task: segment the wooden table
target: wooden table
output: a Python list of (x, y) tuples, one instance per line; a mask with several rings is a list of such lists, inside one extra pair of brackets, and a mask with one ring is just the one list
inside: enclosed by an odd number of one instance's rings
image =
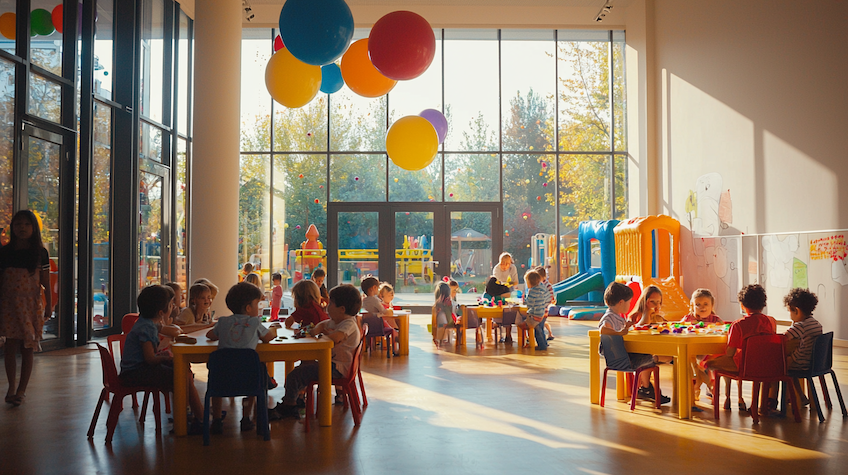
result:
[(411, 312), (410, 310), (393, 310), (393, 315), (383, 315), (383, 318), (394, 319), (398, 322), (398, 333), (399, 355), (409, 355), (409, 324)]
[[(331, 426), (332, 422), (332, 355), (333, 341), (324, 335), (319, 340), (312, 337), (297, 339), (292, 338), (293, 331), (278, 328), (278, 334), (288, 336), (286, 340), (261, 343), (256, 348), (261, 360), (267, 364), (271, 373), (274, 361), (285, 361), (287, 370), (291, 368), (294, 362), (300, 360), (317, 360), (319, 367), (319, 388), (318, 402), (319, 425), (324, 426)], [(187, 405), (187, 390), (186, 381), (189, 363), (199, 363), (208, 361), (210, 353), (217, 349), (217, 341), (207, 340), (205, 335), (208, 330), (200, 330), (189, 335), (198, 339), (196, 344), (174, 343), (171, 347), (174, 357), (174, 400), (173, 411), (175, 436), (187, 436), (187, 415), (185, 409)]]
[[(718, 334), (652, 334), (648, 331), (630, 331), (623, 339), (627, 352), (671, 356), (675, 358), (674, 369), (674, 392), (673, 399), (677, 403), (679, 419), (688, 419), (694, 402), (694, 395), (690, 363), (690, 359), (697, 355), (721, 354), (726, 351), (727, 336)], [(600, 339), (600, 330), (589, 330), (590, 370), (590, 400), (592, 404), (599, 404), (601, 382), (600, 357), (598, 350)], [(617, 379), (617, 394), (619, 399), (623, 399), (625, 388), (623, 374), (619, 372), (621, 378)]]

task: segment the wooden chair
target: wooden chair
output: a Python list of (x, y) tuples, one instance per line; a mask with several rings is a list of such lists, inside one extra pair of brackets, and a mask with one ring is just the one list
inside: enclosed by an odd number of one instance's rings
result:
[[(844, 418), (848, 417), (848, 413), (835, 373), (832, 369), (832, 354), (833, 332), (819, 335), (814, 342), (809, 371), (788, 371), (787, 374), (791, 377), (807, 380), (810, 393), (810, 400), (814, 404), (820, 423), (825, 421), (814, 384), (814, 379), (818, 376), (827, 409), (831, 411), (832, 405), (826, 383), (825, 375), (831, 375)], [(784, 382), (783, 386), (781, 406), (785, 413), (785, 397), (788, 390), (794, 392), (793, 385)]]
[[(110, 404), (110, 409), (107, 419), (107, 432), (105, 440), (107, 444), (111, 443), (122, 407), (123, 399), (127, 396), (142, 391), (158, 391), (158, 388), (124, 386), (120, 381), (113, 357), (109, 351), (100, 345), (96, 344), (100, 354), (103, 373), (103, 386), (87, 435), (89, 439), (93, 437), (96, 425), (103, 403), (109, 400), (109, 394), (113, 395)], [(156, 432), (161, 434), (160, 406), (158, 398), (154, 398), (154, 408)]]
[[(791, 378), (787, 375), (782, 335), (758, 335), (747, 338), (744, 342), (742, 349), (742, 363), (737, 373), (718, 370), (714, 370), (714, 379), (715, 383), (713, 403), (715, 420), (719, 421), (719, 398), (721, 381), (719, 377), (727, 377), (731, 379), (753, 381), (753, 392), (750, 412), (755, 424), (759, 422), (758, 403), (761, 383), (782, 382), (787, 382), (791, 384)], [(796, 422), (801, 421), (794, 390), (790, 393), (793, 410)], [(763, 389), (767, 391), (768, 385)]]
[[(353, 354), (352, 363), (347, 375), (342, 378), (334, 378), (331, 385), (342, 388), (344, 399), (344, 409), (350, 408), (354, 421), (354, 426), (359, 426), (361, 422), (363, 408), (360, 404), (356, 381), (358, 374), (361, 378), (360, 371), (360, 363), (364, 340), (360, 340)], [(319, 381), (313, 381), (307, 384), (306, 399), (306, 414), (304, 419), (305, 431), (309, 431), (309, 420), (317, 416), (317, 412), (315, 409), (315, 387)]]

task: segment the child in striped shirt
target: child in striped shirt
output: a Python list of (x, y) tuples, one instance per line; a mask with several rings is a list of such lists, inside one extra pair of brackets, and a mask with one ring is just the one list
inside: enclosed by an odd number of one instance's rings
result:
[[(556, 303), (553, 289), (552, 284), (548, 281), (547, 276), (547, 272), (544, 266), (539, 266), (534, 269), (541, 276), (541, 281), (540, 285), (546, 288), (549, 298), (549, 305), (553, 305)], [(544, 329), (549, 335), (547, 338), (548, 341), (553, 340), (554, 338), (550, 324), (545, 320)]]
[[(537, 343), (537, 349), (542, 350), (546, 350), (548, 345), (543, 330), (546, 317), (547, 308), (550, 302), (550, 297), (545, 286), (541, 285), (541, 277), (536, 271), (532, 270), (525, 273), (525, 282), (528, 288), (525, 300), (528, 316), (524, 323), (534, 332)], [(520, 325), (518, 331), (523, 331)]]
[[(792, 326), (784, 333), (787, 358), (786, 364), (789, 371), (802, 371), (810, 369), (813, 347), (816, 338), (823, 333), (821, 323), (811, 316), (818, 302), (817, 296), (807, 289), (794, 288), (784, 298), (784, 303), (793, 322)], [(803, 392), (799, 391), (802, 398), (802, 403), (806, 406), (809, 402)], [(797, 379), (793, 379), (796, 389), (800, 389), (800, 384)]]

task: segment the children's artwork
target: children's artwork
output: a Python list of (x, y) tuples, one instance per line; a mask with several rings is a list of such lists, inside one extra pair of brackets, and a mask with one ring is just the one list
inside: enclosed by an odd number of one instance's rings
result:
[(694, 191), (690, 190), (686, 199), (685, 208), (689, 222), (690, 228), (695, 235), (704, 236), (717, 236), (722, 229), (727, 229), (732, 221), (732, 204), (729, 189), (722, 188), (723, 180), (719, 173), (709, 173), (699, 177), (696, 182)]
[(736, 295), (743, 281), (742, 272), (742, 255), (741, 236), (704, 237), (692, 236), (692, 250), (686, 249), (687, 240), (683, 240), (681, 255), (693, 255), (695, 259), (683, 259), (683, 273), (686, 284), (686, 292), (690, 295), (695, 288), (703, 287), (711, 290), (715, 299), (715, 312), (719, 315), (730, 320), (735, 319), (739, 312), (738, 300)]

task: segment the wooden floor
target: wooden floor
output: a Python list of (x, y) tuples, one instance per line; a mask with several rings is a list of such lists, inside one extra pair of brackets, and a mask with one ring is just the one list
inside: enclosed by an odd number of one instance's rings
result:
[[(335, 407), (333, 427), (304, 432), (302, 423), (291, 420), (273, 422), (271, 442), (238, 431), (239, 409), (230, 406), (224, 434), (213, 437), (211, 447), (203, 447), (201, 437), (174, 438), (166, 420), (164, 434), (156, 435), (150, 415), (146, 425), (138, 424), (127, 400), (111, 447), (104, 445), (106, 410), (102, 413), (93, 442), (85, 436), (102, 385), (99, 358), (93, 347), (37, 355), (34, 373), (25, 405), (0, 407), (0, 474), (181, 473), (333, 473), (356, 474), (470, 473), (599, 474), (646, 473), (722, 474), (726, 473), (807, 474), (846, 473), (848, 462), (848, 423), (837, 410), (825, 413), (826, 422), (820, 423), (805, 410), (800, 425), (788, 420), (765, 419), (756, 427), (749, 416), (737, 411), (723, 411), (718, 425), (708, 409), (690, 421), (681, 421), (666, 406), (660, 412), (643, 402), (633, 414), (609, 392), (607, 408), (589, 405), (588, 345), (587, 330), (595, 324), (553, 320), (556, 339), (548, 352), (530, 357), (518, 349), (487, 346), (482, 352), (471, 345), (464, 351), (435, 351), (425, 328), (430, 316), (412, 316), (410, 357), (366, 356), (363, 369), (370, 404), (358, 429), (349, 414)], [(848, 394), (848, 352), (838, 348), (834, 359), (843, 392)], [(204, 391), (205, 367), (195, 365), (199, 390)], [(665, 367), (662, 376), (664, 391), (671, 392), (671, 371)], [(276, 401), (283, 395), (282, 387), (271, 392)]]

